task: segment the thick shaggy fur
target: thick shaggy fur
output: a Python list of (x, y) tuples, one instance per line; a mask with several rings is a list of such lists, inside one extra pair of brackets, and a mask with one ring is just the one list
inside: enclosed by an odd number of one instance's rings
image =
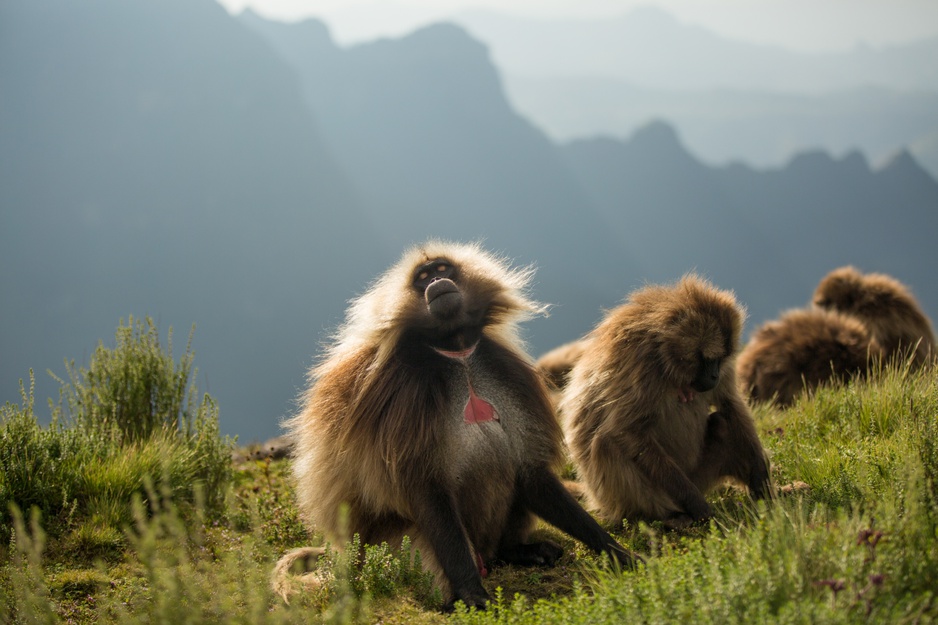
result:
[(918, 366), (933, 362), (938, 352), (931, 322), (907, 287), (888, 275), (877, 273), (864, 274), (849, 266), (834, 270), (822, 279), (815, 292), (813, 302), (818, 307), (851, 315), (866, 324), (887, 358), (909, 359), (912, 364)]
[(580, 339), (562, 345), (551, 350), (540, 357), (536, 363), (536, 367), (545, 377), (552, 388), (558, 390), (565, 387), (570, 372), (576, 362), (585, 351), (587, 343), (585, 339)]
[[(568, 444), (586, 492), (587, 503), (609, 522), (617, 523), (623, 518), (665, 521), (678, 526), (712, 515), (703, 494), (727, 477), (747, 485), (755, 497), (765, 496), (768, 486), (768, 466), (749, 409), (737, 391), (734, 364), (744, 314), (731, 292), (719, 290), (701, 278), (688, 274), (675, 286), (649, 286), (632, 293), (626, 303), (612, 310), (589, 336), (589, 346), (574, 366), (560, 403)], [(701, 393), (693, 390), (704, 358), (718, 365), (719, 378), (714, 387)]]
[[(300, 412), (288, 423), (296, 442), (294, 469), (299, 507), (306, 521), (333, 541), (357, 532), (363, 543), (399, 545), (406, 534), (421, 553), (423, 565), (434, 573), (445, 598), (481, 607), (489, 597), (480, 582), (484, 564), (501, 560), (523, 564), (552, 564), (561, 550), (551, 543), (527, 543), (536, 514), (599, 551), (604, 550), (628, 563), (630, 556), (566, 492), (553, 472), (562, 458), (562, 433), (554, 415), (546, 388), (524, 351), (516, 329), (519, 321), (544, 309), (523, 294), (532, 272), (514, 269), (474, 245), (431, 242), (410, 250), (351, 306), (346, 323), (322, 362), (312, 370)], [(430, 286), (423, 290), (424, 266), (446, 268), (453, 299), (434, 314)], [(471, 393), (488, 401), (498, 415), (493, 419), (470, 423), (465, 410)], [(285, 592), (284, 576), (294, 561), (311, 557), (309, 549), (288, 553), (277, 567), (275, 587)], [(347, 506), (347, 529), (340, 525), (340, 510)]]
[(772, 401), (781, 406), (788, 406), (805, 390), (811, 391), (833, 379), (846, 379), (866, 374), (871, 357), (876, 358), (881, 352), (878, 344), (864, 324), (858, 320), (840, 313), (820, 309), (790, 310), (777, 320), (768, 322), (757, 329), (737, 360), (737, 374), (741, 391), (756, 401)]

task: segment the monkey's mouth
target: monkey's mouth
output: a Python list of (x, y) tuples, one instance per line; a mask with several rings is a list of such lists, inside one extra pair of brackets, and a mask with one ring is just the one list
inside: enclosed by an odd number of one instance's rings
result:
[(434, 351), (445, 357), (458, 360), (465, 360), (473, 354), (478, 344), (478, 341), (469, 347), (463, 350), (454, 351), (441, 349), (442, 348), (433, 347)]
[(694, 389), (689, 386), (678, 389), (678, 398), (681, 403), (687, 403), (692, 402), (695, 398), (696, 394)]

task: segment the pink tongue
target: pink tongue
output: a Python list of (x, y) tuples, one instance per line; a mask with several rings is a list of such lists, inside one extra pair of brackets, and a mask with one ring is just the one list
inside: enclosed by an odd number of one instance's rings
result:
[(469, 398), (465, 407), (464, 412), (465, 422), (469, 424), (475, 424), (499, 419), (492, 405), (485, 400), (476, 395), (471, 385), (469, 387)]

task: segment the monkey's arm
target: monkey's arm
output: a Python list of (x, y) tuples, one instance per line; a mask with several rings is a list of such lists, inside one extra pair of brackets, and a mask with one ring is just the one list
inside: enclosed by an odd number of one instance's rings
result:
[(632, 568), (639, 562), (643, 562), (642, 558), (619, 545), (612, 536), (601, 527), (598, 523), (586, 510), (582, 508), (548, 467), (542, 466), (526, 469), (522, 475), (519, 490), (523, 505), (529, 510), (549, 523), (581, 542), (597, 553), (606, 553), (623, 567)]
[(617, 453), (621, 454), (623, 450), (631, 460), (650, 482), (662, 490), (691, 517), (696, 520), (706, 519), (712, 516), (712, 510), (699, 489), (684, 472), (664, 450), (654, 437), (645, 431), (632, 433), (627, 439), (630, 443), (623, 446), (618, 446)]
[(425, 476), (418, 480), (414, 480), (409, 492), (410, 503), (416, 526), (429, 542), (436, 558), (451, 586), (453, 596), (446, 608), (451, 609), (454, 602), (461, 599), (468, 607), (484, 608), (489, 596), (482, 584), (475, 557), (471, 552), (457, 509), (448, 489), (434, 479)]
[[(764, 450), (757, 433), (752, 415), (747, 405), (734, 393), (725, 399), (717, 412), (710, 416), (711, 423), (707, 430), (712, 430), (716, 424), (715, 418), (721, 417), (725, 423), (718, 428), (724, 431), (720, 435), (726, 439), (720, 447), (727, 451), (722, 451), (720, 461), (725, 462), (732, 462), (734, 466), (726, 466), (724, 475), (732, 475), (744, 481), (747, 485), (753, 498), (760, 499), (770, 495), (770, 481), (768, 464)], [(712, 436), (708, 433), (708, 439)]]

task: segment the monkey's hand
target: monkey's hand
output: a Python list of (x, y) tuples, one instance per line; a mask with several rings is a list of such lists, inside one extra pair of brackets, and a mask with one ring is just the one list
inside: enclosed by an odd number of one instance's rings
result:
[(475, 608), (479, 610), (485, 610), (490, 599), (488, 593), (480, 585), (476, 588), (465, 588), (461, 590), (454, 589), (454, 596), (443, 608), (445, 612), (450, 612), (454, 611), (455, 603), (459, 601), (463, 602), (467, 608)]
[(525, 544), (520, 544), (501, 548), (495, 558), (500, 562), (522, 566), (553, 566), (563, 554), (563, 548), (552, 541), (545, 541)]
[(757, 500), (772, 496), (770, 484), (769, 467), (764, 455), (757, 453), (752, 465), (754, 465), (749, 477), (748, 486), (752, 497)]
[(626, 549), (613, 540), (607, 546), (604, 551), (617, 566), (623, 570), (629, 570), (634, 569), (639, 565), (644, 565), (645, 561), (641, 556)]
[(714, 515), (711, 507), (700, 492), (695, 489), (696, 492), (687, 492), (680, 504), (691, 518), (695, 521), (701, 521), (709, 519)]

